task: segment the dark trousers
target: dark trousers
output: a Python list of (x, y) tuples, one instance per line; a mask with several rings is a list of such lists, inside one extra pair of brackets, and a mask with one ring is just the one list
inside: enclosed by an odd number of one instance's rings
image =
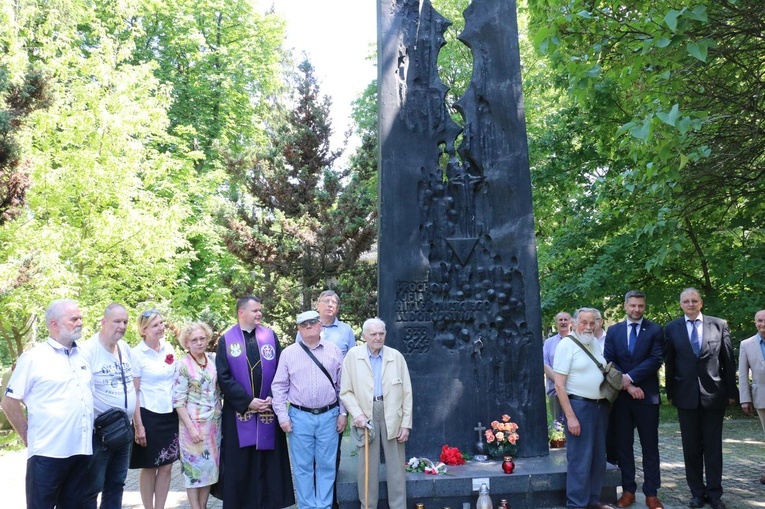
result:
[[(711, 500), (719, 499), (722, 494), (722, 432), (725, 409), (707, 409), (700, 407), (696, 409), (678, 409), (678, 417), (681, 433), (686, 475), (686, 479), (693, 497), (706, 497)], [(706, 469), (706, 485), (704, 481), (704, 473)]]
[(606, 452), (607, 462), (617, 465), (619, 463), (616, 444), (616, 432), (615, 415), (612, 407), (611, 413), (609, 414), (608, 425), (606, 440)]
[(86, 496), (83, 509), (96, 509), (98, 493), (102, 493), (100, 509), (121, 509), (124, 486), (129, 465), (132, 446), (132, 442), (115, 451), (108, 450), (100, 443), (94, 435), (93, 446), (93, 455), (88, 468)]
[(609, 404), (605, 400), (601, 403), (572, 399), (570, 403), (580, 425), (581, 431), (579, 436), (570, 435), (566, 423), (567, 467), (566, 496), (566, 506), (570, 508), (583, 508), (599, 502), (602, 487), (605, 475), (606, 463), (606, 436), (608, 421)]
[(660, 463), (658, 441), (659, 405), (639, 403), (623, 390), (614, 404), (611, 415), (614, 428), (617, 459), (621, 470), (623, 490), (634, 494), (637, 487), (635, 461), (633, 446), (634, 442), (634, 428), (637, 428), (642, 451), (644, 479), (642, 490), (645, 496), (656, 496), (660, 485)]
[(91, 455), (77, 455), (66, 458), (54, 458), (36, 455), (27, 459), (26, 486), (27, 509), (34, 509), (65, 509), (82, 509), (85, 494), (86, 474)]

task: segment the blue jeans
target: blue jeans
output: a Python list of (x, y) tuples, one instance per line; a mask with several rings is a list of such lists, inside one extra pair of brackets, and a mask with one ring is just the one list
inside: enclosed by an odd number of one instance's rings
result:
[(84, 499), (87, 468), (91, 457), (90, 455), (77, 455), (66, 458), (54, 458), (36, 455), (27, 459), (26, 486), (27, 509), (51, 509), (55, 507), (59, 509), (82, 509)]
[(102, 493), (100, 509), (121, 509), (124, 486), (129, 464), (132, 446), (132, 442), (117, 450), (113, 451), (108, 450), (99, 442), (94, 433), (93, 442), (93, 455), (87, 471), (87, 488), (85, 494), (85, 501), (82, 507), (86, 509), (96, 509), (98, 493)]
[(335, 480), (335, 462), (339, 436), (336, 430), (339, 409), (336, 407), (322, 414), (316, 415), (290, 407), (289, 415), (293, 430), (289, 435), (289, 448), (292, 465), (295, 489), (300, 509), (329, 509), (332, 505), (332, 498)]

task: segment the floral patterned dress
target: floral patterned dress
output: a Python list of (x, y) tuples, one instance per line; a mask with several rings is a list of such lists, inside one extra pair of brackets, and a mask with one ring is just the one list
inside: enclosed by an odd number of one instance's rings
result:
[(179, 422), (179, 433), (180, 453), (186, 488), (198, 488), (214, 484), (218, 481), (221, 437), (220, 428), (221, 404), (220, 394), (217, 384), (217, 376), (214, 355), (207, 353), (207, 363), (204, 368), (200, 367), (191, 356), (187, 355), (177, 363), (176, 375), (173, 391), (173, 404), (174, 408), (185, 407), (190, 417), (201, 433), (203, 440), (199, 443), (193, 443), (183, 422)]

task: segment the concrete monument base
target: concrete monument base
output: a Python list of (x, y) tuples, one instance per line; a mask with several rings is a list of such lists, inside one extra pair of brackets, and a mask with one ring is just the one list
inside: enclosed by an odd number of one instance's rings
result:
[[(472, 460), (465, 465), (449, 467), (446, 474), (437, 476), (423, 473), (407, 473), (407, 491), (408, 509), (414, 509), (416, 503), (423, 503), (426, 509), (440, 509), (446, 507), (453, 509), (462, 509), (464, 503), (469, 502), (474, 509), (478, 494), (474, 486), (487, 480), (494, 508), (498, 507), (500, 499), (507, 499), (511, 509), (565, 507), (566, 461), (566, 449), (550, 450), (549, 456), (515, 459), (515, 471), (511, 474), (503, 474), (500, 461), (477, 462)], [(357, 461), (364, 461), (363, 456), (343, 454), (338, 481), (338, 500), (341, 509), (358, 509), (359, 505), (356, 472)], [(601, 500), (606, 503), (614, 503), (616, 499), (616, 488), (620, 483), (620, 473), (618, 467), (608, 464)], [(379, 509), (387, 509), (387, 487), (384, 464), (381, 471)]]

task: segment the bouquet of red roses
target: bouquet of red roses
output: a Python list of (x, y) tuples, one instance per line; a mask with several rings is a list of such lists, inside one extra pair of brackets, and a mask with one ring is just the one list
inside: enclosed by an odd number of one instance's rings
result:
[(443, 445), (440, 456), (440, 461), (447, 465), (465, 465), (465, 459), (463, 455), (457, 447), (451, 447), (448, 445)]

